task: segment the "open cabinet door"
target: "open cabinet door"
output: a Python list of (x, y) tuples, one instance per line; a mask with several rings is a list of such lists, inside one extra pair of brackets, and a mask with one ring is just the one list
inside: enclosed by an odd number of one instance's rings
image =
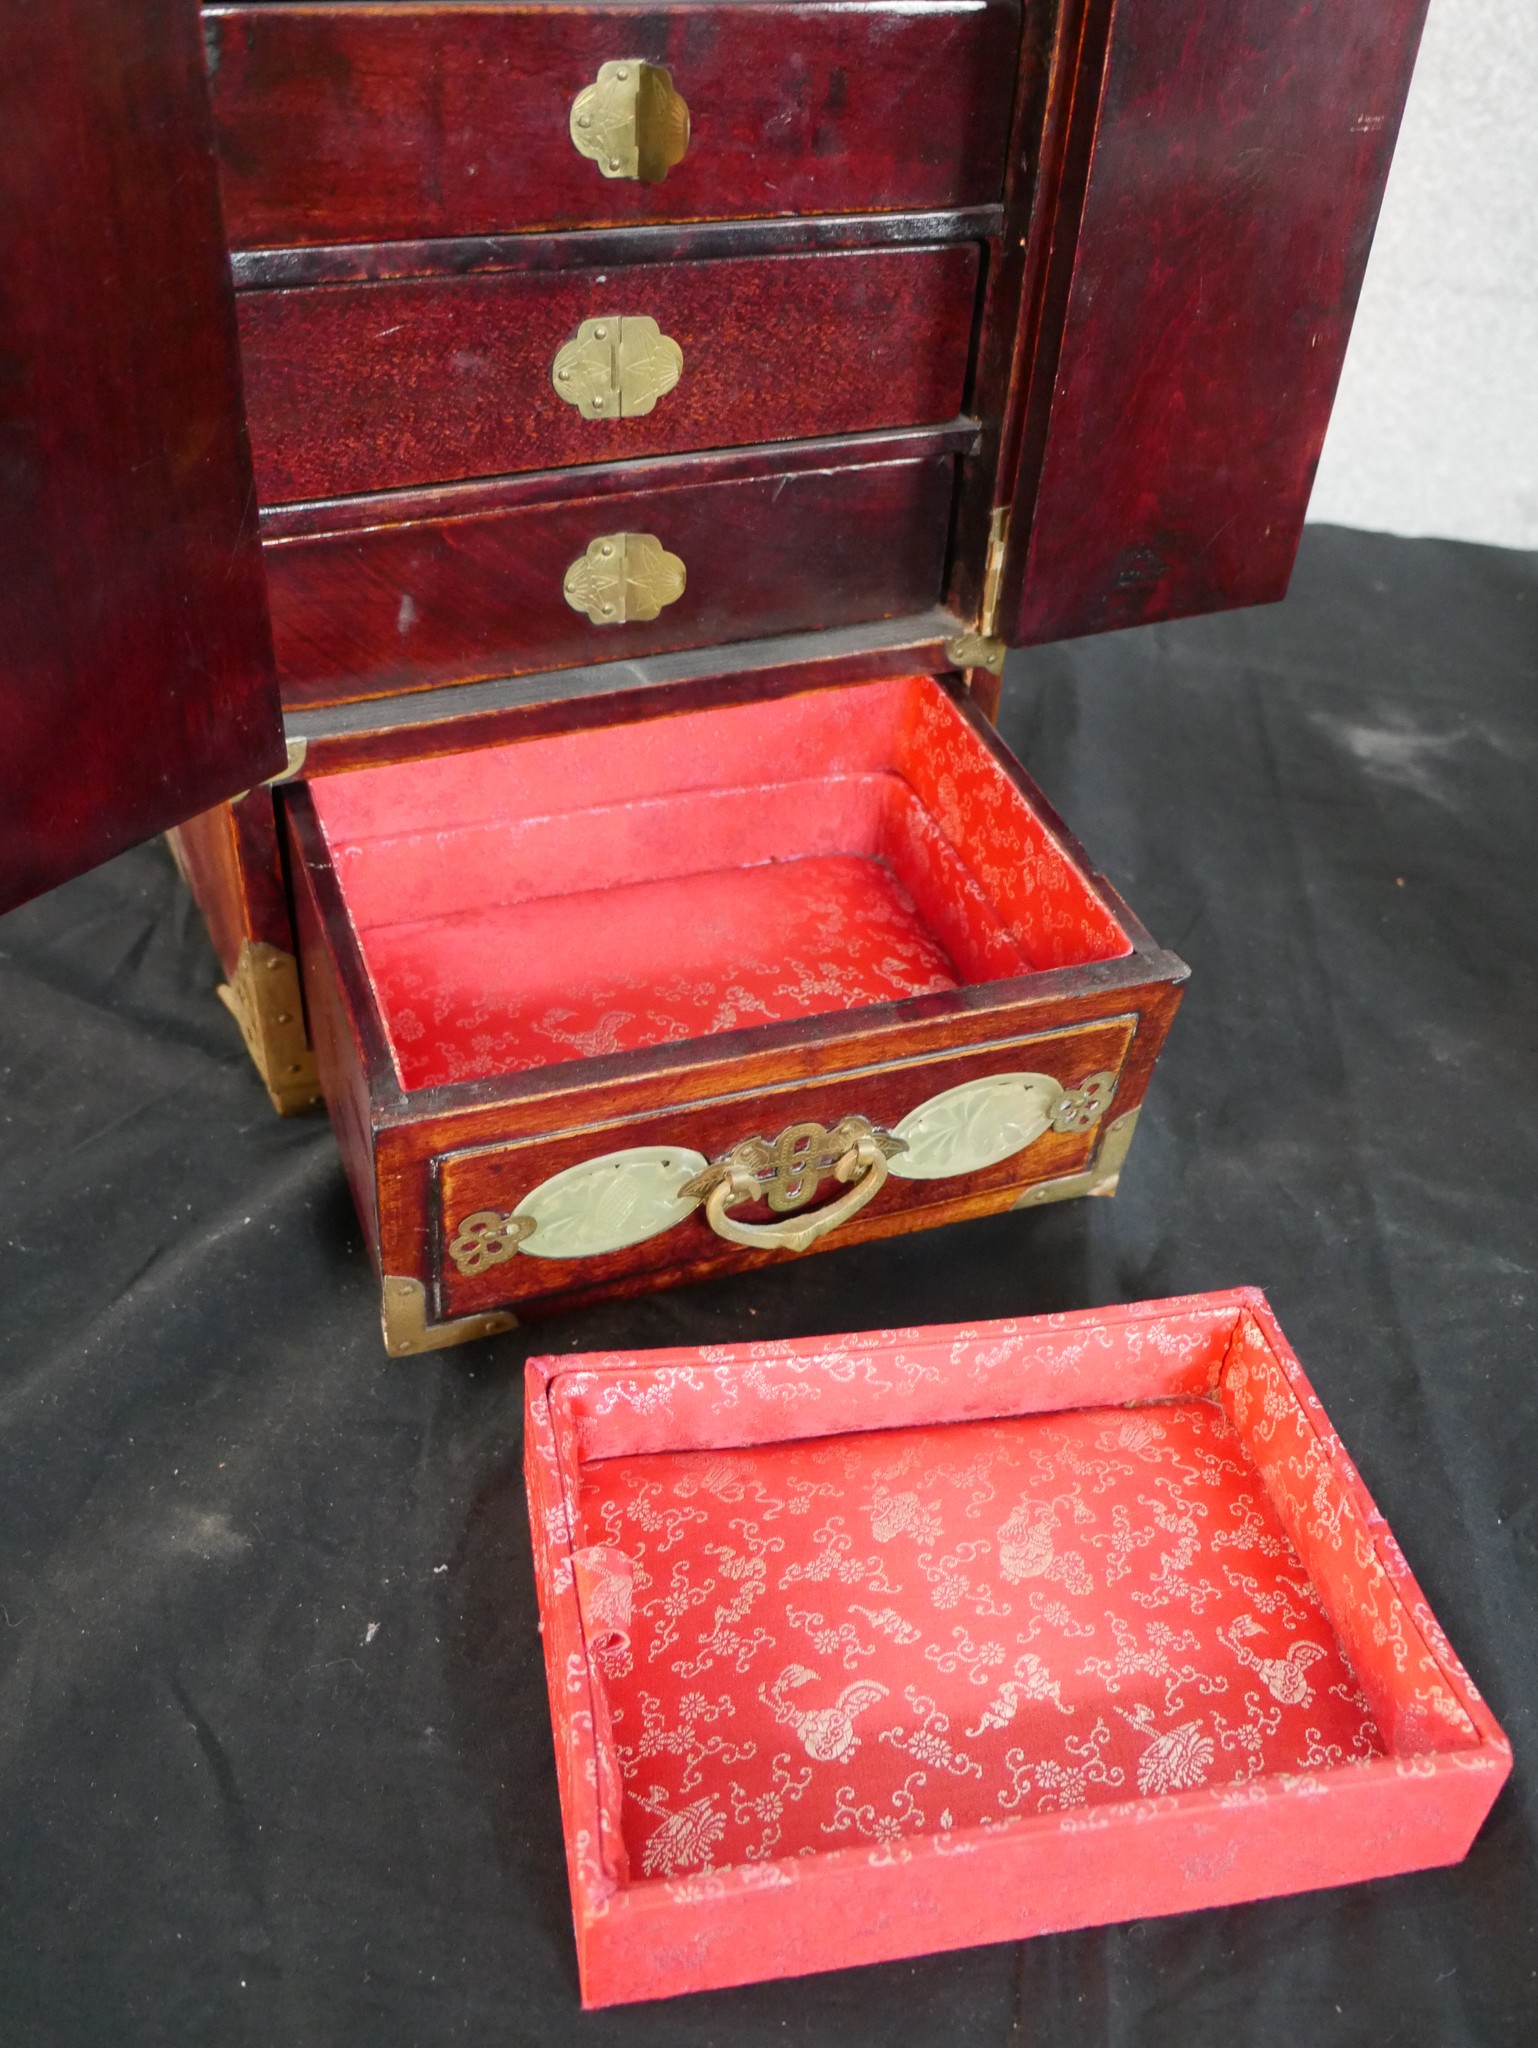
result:
[(0, 280), (0, 910), (279, 770), (283, 752), (196, 0), (0, 0), (0, 216), (6, 222)]
[(1034, 312), (1023, 323), (1001, 500), (1009, 502), (1008, 537), (989, 611), (992, 632), (1028, 644), (1281, 598), (1286, 590), (1360, 289), (1424, 17), (1427, 0), (1063, 0), (1026, 275)]

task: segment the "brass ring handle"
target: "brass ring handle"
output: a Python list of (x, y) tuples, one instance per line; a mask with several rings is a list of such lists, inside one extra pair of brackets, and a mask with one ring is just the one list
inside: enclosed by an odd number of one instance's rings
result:
[(763, 1190), (754, 1175), (738, 1170), (717, 1182), (707, 1197), (704, 1214), (712, 1229), (724, 1239), (756, 1249), (786, 1249), (799, 1252), (848, 1221), (872, 1200), (888, 1178), (888, 1157), (876, 1135), (861, 1136), (832, 1169), (836, 1178), (853, 1184), (843, 1196), (823, 1209), (761, 1225), (738, 1222), (727, 1213), (732, 1204), (762, 1197)]

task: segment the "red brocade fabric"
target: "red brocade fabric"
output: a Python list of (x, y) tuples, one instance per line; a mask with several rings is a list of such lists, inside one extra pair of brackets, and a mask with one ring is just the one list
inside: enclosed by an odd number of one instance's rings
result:
[(1304, 1569), (1222, 1407), (1210, 1399), (1174, 1399), (1134, 1409), (1099, 1408), (728, 1449), (607, 1457), (582, 1465), (578, 1583), (605, 1688), (624, 1793), (621, 1824), (633, 1879), (677, 1876), (1158, 1795), (1327, 1770), (1382, 1754), (1373, 1718)]
[(404, 1087), (416, 1089), (893, 1001), (1128, 953), (1131, 942), (1062, 844), (933, 678), (905, 678), (572, 733), (315, 779), (312, 792)]
[(412, 1087), (704, 1036), (724, 1030), (954, 988), (959, 977), (888, 871), (873, 860), (833, 856), (640, 883), (557, 898), (464, 911), (428, 925), (401, 924), (370, 934), (370, 963), (390, 999), (397, 1064), (405, 1086)]

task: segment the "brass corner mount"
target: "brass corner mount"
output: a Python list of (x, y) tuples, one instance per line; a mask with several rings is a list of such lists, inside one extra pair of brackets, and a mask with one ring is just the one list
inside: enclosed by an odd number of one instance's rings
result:
[(386, 1352), (393, 1357), (417, 1355), (506, 1332), (518, 1327), (515, 1315), (502, 1311), (485, 1312), (435, 1324), (427, 1321), (427, 1295), (424, 1283), (414, 1277), (385, 1275), (382, 1281), (381, 1324)]
[(319, 1103), (321, 1095), (314, 1055), (307, 1040), (301, 999), (298, 966), (293, 954), (266, 942), (246, 940), (228, 982), (217, 987), (218, 997), (239, 1025), (246, 1048), (280, 1116), (302, 1114)]

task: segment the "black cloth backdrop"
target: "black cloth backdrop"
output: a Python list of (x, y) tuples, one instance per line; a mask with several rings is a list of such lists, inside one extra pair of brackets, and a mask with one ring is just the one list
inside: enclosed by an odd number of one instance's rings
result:
[[(390, 1363), (378, 1344), (376, 1290), (324, 1119), (275, 1119), (212, 992), (214, 958), (162, 845), (148, 845), (0, 922), (0, 2035), (10, 2048), (86, 2043), (415, 2044), (998, 2044), (1532, 2044), (1538, 2037), (1533, 1701), (1538, 1691), (1538, 1381), (1534, 1358), (1538, 813), (1538, 557), (1314, 529), (1285, 606), (1036, 651), (1010, 662), (1003, 731), (1155, 934), (1194, 969), (1118, 1200), (1079, 1202), (785, 1263), (754, 1275), (573, 1315), (472, 1348)], [(1464, 1866), (1373, 1885), (580, 2016), (521, 1479), (521, 1360), (532, 1351), (702, 1342), (1057, 1310), (1244, 1282), (1264, 1286), (1445, 1626), (1517, 1746), (1516, 1772)]]

